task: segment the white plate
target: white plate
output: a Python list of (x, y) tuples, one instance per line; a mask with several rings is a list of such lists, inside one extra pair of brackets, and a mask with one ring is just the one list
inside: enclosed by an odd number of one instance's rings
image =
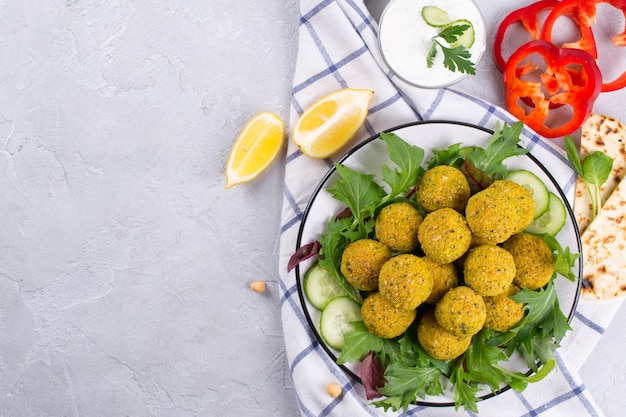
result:
[[(394, 133), (409, 143), (421, 147), (425, 152), (424, 162), (428, 161), (434, 149), (444, 149), (455, 143), (485, 147), (494, 132), (481, 127), (458, 122), (440, 121), (416, 122), (386, 131)], [(548, 170), (571, 170), (564, 162), (551, 155), (544, 162), (549, 168), (541, 164), (530, 152), (525, 155), (508, 158), (505, 163), (509, 169), (527, 169), (539, 176), (550, 190), (560, 196), (566, 206), (568, 214), (566, 223), (557, 236), (562, 248), (569, 247), (573, 253), (581, 253), (580, 237), (572, 210), (563, 191)], [(333, 198), (326, 190), (333, 185), (339, 177), (334, 168), (327, 173), (314, 192), (303, 215), (297, 242), (297, 247), (316, 241), (324, 230), (330, 218), (344, 209), (344, 205)], [(379, 135), (375, 135), (352, 150), (338, 162), (358, 171), (375, 175), (378, 183), (385, 184), (380, 181), (381, 167), (385, 163), (393, 167), (393, 163), (389, 160), (385, 142), (379, 139)], [(578, 300), (583, 266), (577, 261), (574, 270), (578, 278), (576, 284), (562, 277), (557, 277), (554, 282), (561, 309), (570, 322), (573, 317)], [(310, 326), (317, 339), (331, 358), (336, 362), (339, 352), (327, 346), (321, 337), (319, 331), (319, 322), (320, 312), (308, 303), (302, 289), (302, 280), (306, 271), (315, 260), (311, 259), (301, 263), (296, 268), (296, 276), (301, 303)], [(430, 406), (453, 406), (453, 392), (449, 391), (446, 396), (434, 396), (416, 400), (416, 404)], [(507, 368), (525, 373), (531, 373), (522, 358), (513, 356), (506, 364)], [(359, 362), (342, 366), (346, 372), (359, 381)], [(485, 399), (495, 395), (486, 386), (479, 394), (480, 398)], [(509, 388), (505, 385), (500, 392)]]

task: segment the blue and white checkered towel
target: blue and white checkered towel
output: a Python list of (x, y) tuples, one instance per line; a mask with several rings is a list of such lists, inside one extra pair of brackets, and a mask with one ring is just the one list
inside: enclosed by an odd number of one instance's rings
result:
[[(300, 0), (299, 51), (291, 100), (291, 127), (305, 108), (317, 99), (331, 92), (345, 87), (371, 89), (376, 92), (366, 123), (352, 145), (382, 130), (412, 121), (434, 119), (463, 121), (491, 128), (498, 122), (514, 123), (513, 118), (500, 108), (451, 88), (432, 90), (414, 88), (391, 76), (379, 55), (377, 43), (377, 26), (361, 0)], [(302, 155), (290, 140), (288, 147), (285, 177), (280, 251), (281, 307), (287, 355), (303, 416), (361, 416), (394, 415), (368, 405), (360, 384), (342, 371), (324, 351), (309, 328), (298, 297), (295, 272), (287, 273), (287, 262), (294, 251), (302, 214), (314, 189), (332, 164), (331, 160), (315, 160)], [(577, 373), (622, 302), (604, 303), (580, 300), (573, 324), (574, 330), (568, 334), (557, 354), (558, 366), (544, 381), (530, 385), (522, 394), (509, 390), (499, 396), (479, 403), (480, 414), (487, 416), (602, 416)], [(539, 160), (548, 153), (561, 155), (555, 148), (526, 129), (523, 138)], [(430, 408), (414, 406), (405, 415), (443, 416), (472, 414), (462, 409), (455, 413), (454, 407)], [(573, 195), (574, 172), (553, 172), (567, 194)], [(325, 385), (333, 380), (343, 384), (343, 394), (334, 400), (325, 392)]]

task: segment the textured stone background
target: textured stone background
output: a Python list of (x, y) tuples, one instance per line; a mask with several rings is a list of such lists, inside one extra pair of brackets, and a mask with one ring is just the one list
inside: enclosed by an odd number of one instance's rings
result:
[[(298, 411), (284, 352), (277, 288), (277, 249), (282, 177), (279, 163), (251, 186), (224, 190), (224, 166), (232, 141), (249, 117), (264, 109), (288, 117), (290, 85), (297, 48), (297, 0), (212, 1), (65, 0), (0, 0), (0, 191), (0, 285), (0, 416), (296, 416)], [(268, 280), (268, 291), (260, 295), (247, 289), (249, 281)]]

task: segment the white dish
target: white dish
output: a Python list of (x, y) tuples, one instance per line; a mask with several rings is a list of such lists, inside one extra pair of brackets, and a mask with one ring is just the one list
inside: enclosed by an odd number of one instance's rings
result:
[(461, 72), (453, 72), (445, 68), (443, 64), (443, 54), (439, 50), (431, 68), (427, 67), (427, 54), (432, 43), (431, 38), (437, 35), (441, 28), (435, 28), (428, 25), (421, 16), (421, 11), (424, 6), (435, 5), (449, 13), (450, 20), (465, 19), (471, 22), (475, 31), (475, 37), (473, 45), (469, 48), (472, 62), (477, 65), (485, 49), (486, 41), (486, 28), (484, 19), (481, 12), (472, 0), (391, 0), (382, 13), (379, 24), (379, 43), (382, 56), (391, 71), (401, 79), (410, 84), (426, 88), (440, 88), (456, 83), (468, 75)]
[[(453, 144), (461, 142), (465, 145), (475, 145), (483, 147), (487, 144), (493, 132), (482, 127), (458, 122), (440, 121), (427, 121), (405, 125), (388, 130), (396, 134), (410, 144), (421, 147), (425, 152), (425, 163), (429, 159), (434, 149), (444, 149)], [(549, 190), (560, 196), (566, 205), (568, 215), (566, 223), (556, 237), (564, 249), (568, 246), (573, 253), (581, 253), (580, 237), (573, 212), (564, 193), (548, 170), (571, 170), (564, 162), (553, 156), (548, 156), (543, 165), (529, 152), (528, 154), (507, 159), (505, 163), (509, 169), (525, 169), (533, 171), (545, 183)], [(297, 248), (316, 240), (325, 229), (330, 218), (343, 210), (344, 206), (326, 191), (339, 178), (336, 171), (333, 167), (324, 177), (314, 192), (304, 212), (297, 241)], [(394, 166), (389, 159), (384, 141), (378, 139), (380, 135), (375, 135), (352, 150), (338, 162), (361, 172), (374, 174), (380, 184), (381, 168), (384, 163)], [(557, 277), (554, 282), (562, 313), (571, 321), (575, 311), (579, 296), (582, 273), (582, 263), (577, 260), (574, 270), (578, 280), (574, 283), (562, 277)], [(305, 273), (315, 260), (311, 259), (299, 264), (296, 268), (296, 276), (299, 294), (304, 312), (315, 336), (328, 355), (336, 362), (339, 352), (326, 345), (319, 332), (319, 323), (320, 313), (307, 301), (302, 288), (302, 281)], [(452, 391), (445, 396), (416, 399), (416, 404), (428, 406), (454, 406)], [(530, 370), (521, 357), (514, 356), (505, 364), (508, 369), (530, 374)], [(353, 363), (343, 367), (345, 371), (359, 381), (359, 363)], [(495, 394), (486, 386), (479, 394), (480, 399), (487, 399)], [(509, 386), (503, 386), (499, 392), (506, 390)]]

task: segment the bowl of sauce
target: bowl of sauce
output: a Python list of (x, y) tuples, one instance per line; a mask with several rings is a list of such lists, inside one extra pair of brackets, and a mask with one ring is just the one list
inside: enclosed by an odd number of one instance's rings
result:
[[(414, 86), (425, 88), (441, 88), (456, 83), (468, 75), (469, 71), (462, 69), (471, 63), (475, 69), (485, 49), (486, 41), (486, 27), (484, 18), (480, 10), (472, 0), (391, 0), (382, 13), (379, 24), (379, 44), (382, 57), (389, 68), (397, 77)], [(458, 57), (459, 52), (465, 48), (466, 58), (462, 61), (469, 61), (452, 70), (444, 64), (444, 47), (454, 51), (447, 53)], [(464, 25), (465, 29), (458, 38), (457, 42), (448, 42), (439, 35), (444, 31), (451, 33), (450, 26)], [(424, 14), (424, 8), (435, 10), (434, 14)], [(460, 46), (461, 38), (465, 38)]]

